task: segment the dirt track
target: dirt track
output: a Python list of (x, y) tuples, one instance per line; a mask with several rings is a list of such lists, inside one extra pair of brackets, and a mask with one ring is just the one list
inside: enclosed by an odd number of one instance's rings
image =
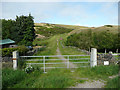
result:
[[(63, 60), (63, 62), (68, 62), (68, 59), (64, 58), (64, 55), (63, 57), (60, 51), (59, 47), (57, 47), (57, 50), (56, 49), (57, 55), (61, 55), (59, 58)], [(73, 68), (77, 66), (75, 65), (71, 62), (69, 62), (69, 68)], [(58, 46), (58, 41), (57, 42), (57, 46)]]

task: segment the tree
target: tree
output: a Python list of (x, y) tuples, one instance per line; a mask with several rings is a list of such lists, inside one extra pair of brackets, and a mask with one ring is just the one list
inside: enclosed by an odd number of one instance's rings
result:
[(18, 44), (20, 44), (28, 46), (32, 45), (32, 41), (35, 39), (35, 35), (34, 24), (33, 18), (30, 13), (29, 16), (23, 16), (23, 15), (19, 17), (17, 15), (16, 18), (17, 16), (16, 21), (16, 29), (18, 32), (18, 36), (16, 40), (20, 43)]
[(2, 19), (2, 38), (4, 39), (8, 39), (9, 38), (14, 40), (14, 38), (13, 37), (17, 34), (13, 35), (15, 32), (16, 34), (15, 29), (15, 21), (10, 19), (11, 20), (8, 20)]
[(100, 50), (102, 50), (105, 49), (103, 50), (110, 49), (108, 50), (113, 49), (115, 48), (115, 45), (116, 41), (115, 43), (116, 39), (115, 41), (116, 37), (114, 34), (104, 31), (98, 34), (95, 33), (93, 37), (94, 37), (93, 41), (94, 39), (94, 45)]
[(32, 45), (32, 41), (35, 39), (35, 35), (34, 24), (33, 18), (30, 13), (29, 16), (22, 16), (24, 15), (17, 17), (19, 16), (16, 16), (16, 20), (10, 20), (12, 19), (8, 20), (3, 19), (1, 20), (2, 22), (2, 37), (3, 39), (7, 39), (9, 38), (15, 41), (16, 41), (17, 44), (23, 45), (30, 46)]

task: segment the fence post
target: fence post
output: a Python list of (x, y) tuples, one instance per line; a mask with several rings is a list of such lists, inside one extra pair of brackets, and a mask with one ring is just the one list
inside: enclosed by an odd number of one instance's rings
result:
[(67, 68), (69, 68), (69, 55), (68, 58)]
[(45, 56), (43, 56), (43, 61), (44, 69), (44, 73), (46, 73), (45, 70)]
[(19, 55), (17, 51), (14, 51), (13, 54), (13, 69), (16, 70), (17, 70), (17, 61), (19, 57)]
[(95, 48), (91, 48), (91, 52), (90, 65), (92, 67), (97, 66), (97, 49)]

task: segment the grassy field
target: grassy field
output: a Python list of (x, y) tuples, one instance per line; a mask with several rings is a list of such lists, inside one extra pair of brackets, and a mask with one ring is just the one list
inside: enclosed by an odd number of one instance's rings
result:
[(57, 39), (59, 36), (60, 35), (56, 35), (48, 39), (40, 41), (36, 41), (38, 42), (42, 45), (44, 46), (44, 42), (45, 44), (47, 42), (45, 50), (41, 52), (41, 51), (34, 55), (56, 55), (57, 43)]

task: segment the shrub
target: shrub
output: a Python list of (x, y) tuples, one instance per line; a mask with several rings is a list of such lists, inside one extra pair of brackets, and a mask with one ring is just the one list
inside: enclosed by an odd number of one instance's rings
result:
[(58, 34), (68, 33), (68, 32), (72, 31), (72, 29), (68, 29), (63, 27), (55, 26), (51, 28), (43, 27), (45, 26), (41, 26), (37, 28), (36, 33), (39, 34), (43, 35), (47, 37), (48, 37)]
[(90, 30), (86, 33), (87, 32), (82, 32), (78, 34), (74, 34), (67, 37), (67, 40), (66, 45), (71, 46), (75, 46), (81, 48), (79, 49), (84, 49), (88, 50), (90, 46), (91, 48), (92, 46), (92, 39), (90, 38), (92, 38), (91, 34), (91, 30)]
[(29, 49), (24, 46), (19, 46), (17, 49), (20, 55), (23, 55), (27, 53), (28, 50)]
[(118, 41), (119, 41), (118, 34), (115, 34), (104, 31), (99, 33), (92, 33), (90, 29), (89, 31), (85, 32), (84, 31), (77, 34), (76, 33), (72, 35), (68, 36), (65, 44), (68, 46), (75, 46), (81, 49), (84, 49), (89, 50), (89, 48), (93, 48), (91, 47), (97, 48), (99, 52), (104, 52), (105, 49), (113, 51), (117, 49), (117, 47), (118, 49), (120, 45)]
[(114, 27), (111, 25), (104, 25), (107, 27)]
[(19, 55), (23, 55), (29, 50), (24, 46), (19, 46), (15, 48), (3, 48), (2, 51), (2, 55), (3, 57), (8, 56), (12, 56), (12, 52), (17, 50), (19, 53)]
[(2, 54), (3, 58), (5, 56), (12, 56), (12, 52), (16, 50), (16, 48), (3, 48), (2, 50)]

